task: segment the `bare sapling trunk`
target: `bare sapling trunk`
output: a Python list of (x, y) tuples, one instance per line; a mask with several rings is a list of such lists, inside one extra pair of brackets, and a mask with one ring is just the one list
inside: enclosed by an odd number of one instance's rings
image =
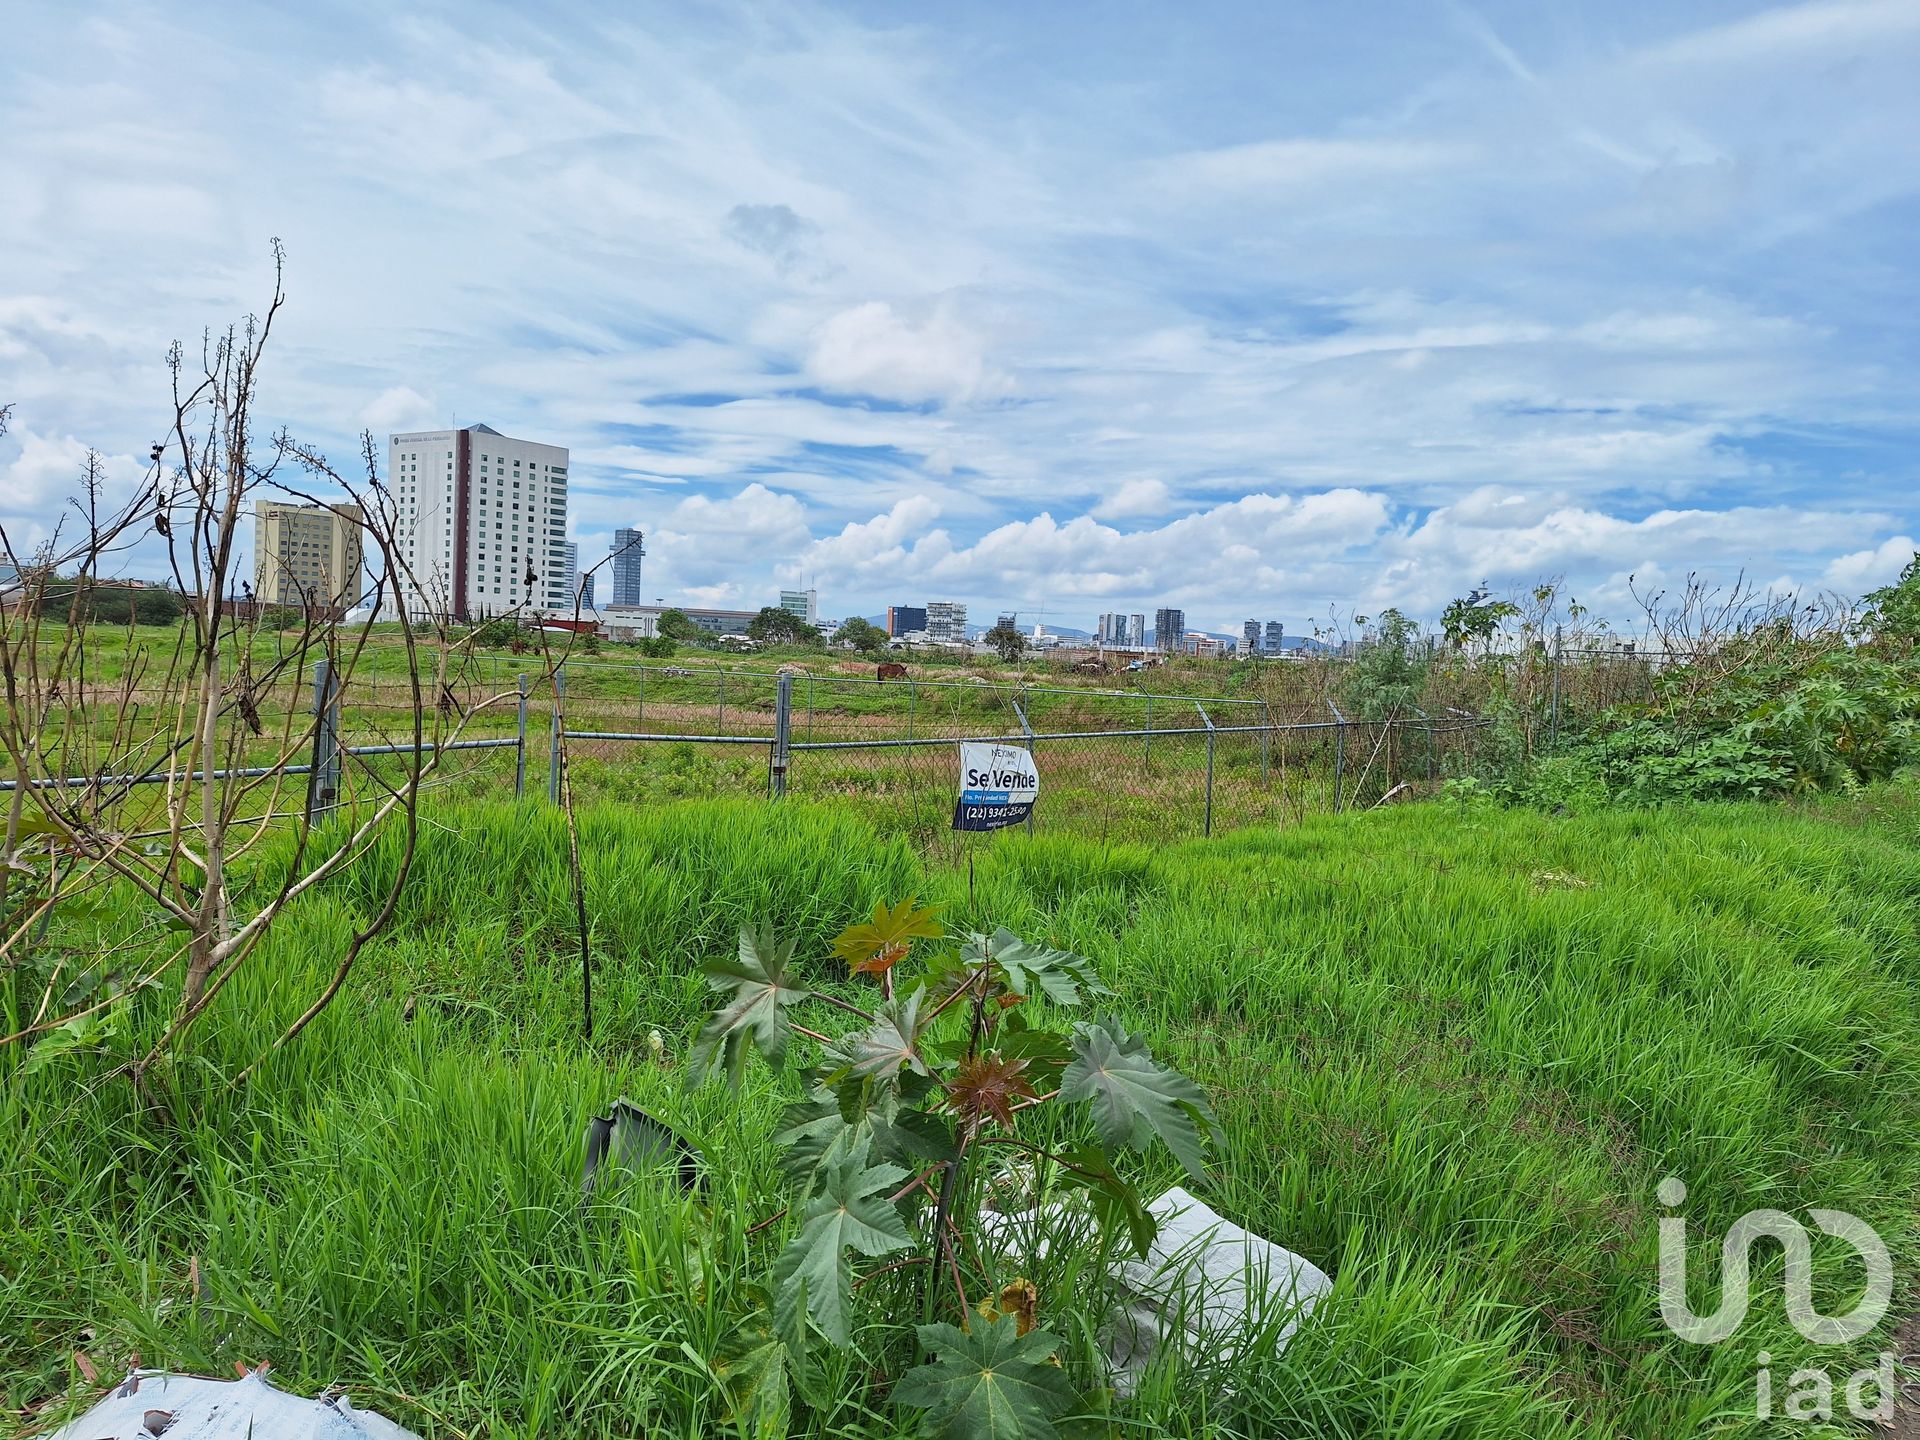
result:
[[(173, 413), (137, 494), (115, 508), (105, 502), (98, 464), (90, 464), (75, 514), (25, 556), (0, 529), (0, 550), (23, 577), (0, 608), (0, 679), (8, 693), (0, 740), (7, 789), (4, 875), (24, 874), (22, 854), (54, 858), (0, 896), (0, 986), (14, 985), (13, 1024), (0, 1023), (0, 1044), (33, 1044), (80, 1019), (128, 1006), (141, 991), (177, 979), (169, 1020), (126, 1064), (145, 1094), (154, 1068), (252, 959), (286, 907), (398, 831), (402, 850), (324, 988), (279, 1042), (296, 1036), (339, 991), (356, 960), (391, 921), (410, 871), (422, 795), (476, 715), (517, 700), (517, 692), (475, 693), (471, 639), (443, 611), (408, 624), (407, 598), (424, 590), (405, 565), (405, 521), (381, 475), (372, 436), (361, 437), (361, 474), (342, 473), (316, 447), (255, 433), (262, 376), (276, 317), (286, 301), (275, 244), (276, 286), (264, 315), (204, 340), (197, 367), (172, 350)], [(105, 966), (123, 978), (74, 997), (70, 977), (35, 959), (37, 941), (65, 899), (107, 890), (147, 916), (126, 938), (131, 967)], [(325, 512), (352, 535), (369, 571), (296, 584), (272, 556), (248, 555), (258, 504), (270, 499)], [(316, 663), (324, 663), (341, 717), (338, 792), (324, 808), (313, 803), (315, 735), (330, 719), (306, 688)], [(142, 548), (165, 552), (171, 587), (113, 590)], [(103, 594), (125, 600), (126, 624), (103, 623)], [(139, 622), (136, 605), (151, 606), (171, 629)]]

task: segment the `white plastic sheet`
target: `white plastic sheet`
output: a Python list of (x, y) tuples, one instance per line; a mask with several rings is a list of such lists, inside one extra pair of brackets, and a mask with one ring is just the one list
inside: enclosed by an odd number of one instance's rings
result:
[(144, 1370), (132, 1376), (87, 1413), (56, 1432), (52, 1440), (272, 1440), (421, 1440), (417, 1434), (378, 1414), (355, 1409), (343, 1395), (304, 1399), (273, 1387), (261, 1373), (230, 1381)]
[(1227, 1220), (1178, 1186), (1148, 1204), (1160, 1229), (1146, 1259), (1125, 1262), (1119, 1276), (1132, 1299), (1109, 1320), (1107, 1354), (1117, 1391), (1130, 1395), (1159, 1347), (1172, 1340), (1189, 1356), (1202, 1355), (1229, 1363), (1253, 1325), (1272, 1325), (1277, 1344), (1282, 1348), (1322, 1295), (1332, 1288), (1331, 1278), (1308, 1260)]
[[(1187, 1357), (1229, 1363), (1254, 1326), (1269, 1330), (1282, 1348), (1322, 1296), (1332, 1289), (1332, 1280), (1310, 1261), (1225, 1219), (1181, 1187), (1175, 1187), (1148, 1204), (1159, 1231), (1146, 1257), (1124, 1261), (1116, 1273), (1125, 1299), (1108, 1318), (1103, 1337), (1112, 1384), (1120, 1395), (1132, 1395), (1151, 1360), (1169, 1343)], [(1029, 1215), (988, 1216), (987, 1226), (1005, 1248), (1014, 1248), (1020, 1235), (1043, 1235), (1049, 1226), (1032, 1227)], [(1034, 1246), (1042, 1254), (1046, 1247), (1043, 1237)]]

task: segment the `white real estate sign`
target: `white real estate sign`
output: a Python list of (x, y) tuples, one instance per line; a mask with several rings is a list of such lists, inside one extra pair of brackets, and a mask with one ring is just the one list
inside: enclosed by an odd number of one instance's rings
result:
[(953, 829), (965, 831), (987, 831), (1023, 823), (1028, 819), (1038, 792), (1038, 773), (1030, 752), (1018, 746), (989, 742), (960, 742), (960, 791), (954, 815)]

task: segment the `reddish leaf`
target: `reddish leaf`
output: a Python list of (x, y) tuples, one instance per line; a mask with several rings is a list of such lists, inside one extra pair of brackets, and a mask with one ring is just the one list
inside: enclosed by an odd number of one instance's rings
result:
[(1012, 1128), (1014, 1103), (1018, 1100), (1035, 1098), (1036, 1093), (1026, 1076), (1028, 1062), (1024, 1059), (991, 1054), (963, 1062), (948, 1088), (947, 1102), (950, 1108), (962, 1115), (970, 1126), (977, 1126), (990, 1116), (1003, 1128)]
[(851, 973), (857, 974), (862, 973), (883, 974), (907, 955), (909, 947), (904, 943), (885, 946), (867, 957), (851, 965)]

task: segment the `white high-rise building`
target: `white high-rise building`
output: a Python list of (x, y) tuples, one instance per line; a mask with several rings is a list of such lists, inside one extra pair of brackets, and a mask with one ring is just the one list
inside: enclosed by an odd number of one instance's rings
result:
[(517, 611), (533, 614), (571, 614), (566, 537), (569, 452), (566, 448), (510, 438), (481, 423), (459, 429), (391, 435), (388, 478), (398, 504), (400, 556), (408, 612), (465, 620)]
[(928, 641), (935, 643), (958, 644), (965, 642), (967, 631), (967, 606), (962, 602), (931, 601), (926, 606), (926, 630)]

